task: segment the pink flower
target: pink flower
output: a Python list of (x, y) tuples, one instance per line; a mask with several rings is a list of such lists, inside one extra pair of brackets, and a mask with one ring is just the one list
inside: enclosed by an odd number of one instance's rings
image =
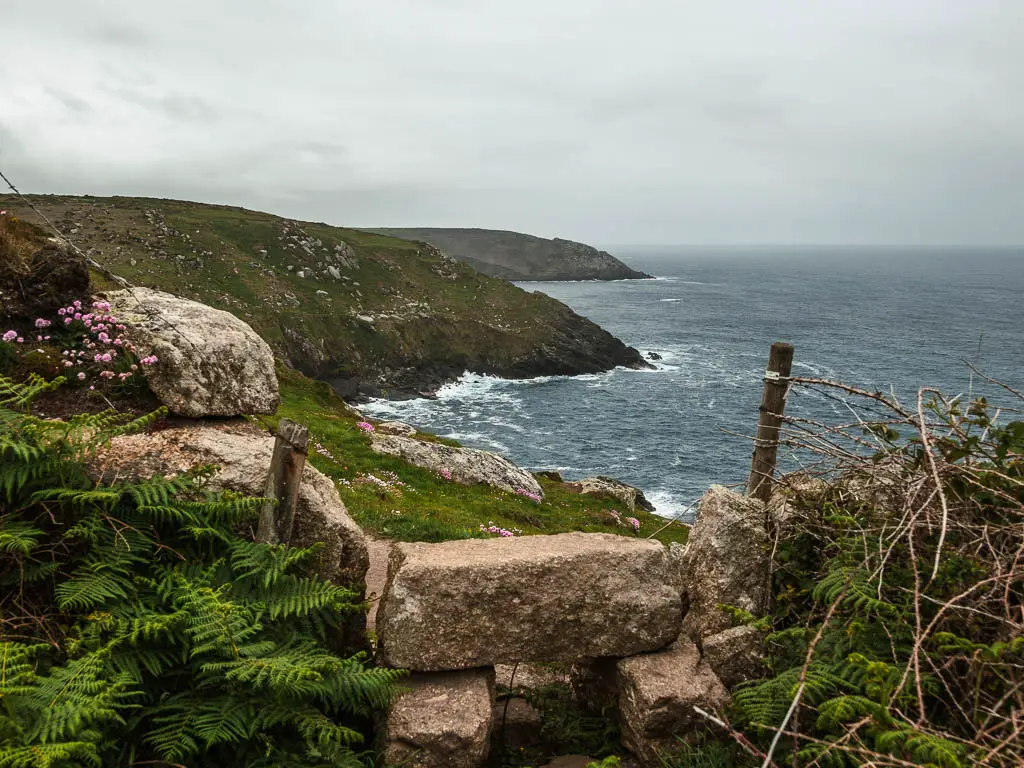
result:
[(375, 431), (374, 425), (364, 421), (356, 423), (356, 427), (365, 433), (369, 433)]
[(110, 379), (115, 376), (115, 372), (108, 370), (104, 370), (99, 374), (101, 378)]
[(80, 309), (82, 306), (82, 302), (79, 300), (73, 300), (73, 305), (76, 309)]
[(633, 517), (626, 517), (625, 522), (632, 526), (635, 532), (640, 530), (641, 524), (637, 518)]
[(85, 380), (87, 375), (83, 372), (79, 372), (76, 377), (80, 380)]
[(73, 318), (69, 317), (65, 317), (64, 322), (65, 325), (69, 325), (73, 320)]
[(451, 480), (452, 476), (451, 469), (443, 468), (438, 471), (440, 475), (447, 480)]
[(522, 496), (531, 500), (537, 503), (542, 503), (542, 497), (525, 489), (517, 488), (515, 491), (516, 494)]
[(64, 360), (63, 363), (64, 367), (73, 367), (74, 363), (73, 362), (69, 360)]
[(66, 308), (62, 307), (57, 310), (58, 314), (59, 315), (63, 317), (67, 312)]
[(39, 329), (51, 326), (51, 321), (47, 319), (43, 318), (37, 318), (34, 322), (35, 328)]
[(17, 336), (16, 342), (19, 343), (19, 344), (24, 342), (24, 338), (20, 336), (18, 338)]
[(82, 317), (81, 313), (76, 311), (74, 314), (73, 319), (76, 320), (80, 320), (83, 318)]
[(10, 342), (14, 341), (17, 337), (17, 332), (13, 330), (7, 330), (1, 338), (5, 342)]

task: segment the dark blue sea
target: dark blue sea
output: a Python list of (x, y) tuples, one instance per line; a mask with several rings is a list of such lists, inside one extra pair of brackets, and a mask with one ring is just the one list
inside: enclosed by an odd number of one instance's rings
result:
[[(524, 290), (544, 292), (562, 301), (643, 352), (662, 356), (652, 371), (617, 369), (606, 374), (510, 381), (470, 374), (441, 390), (437, 400), (370, 403), (364, 410), (378, 417), (398, 418), (472, 446), (498, 451), (531, 470), (554, 469), (573, 479), (598, 474), (613, 476), (643, 489), (662, 515), (679, 514), (712, 483), (743, 484), (749, 469), (751, 443), (742, 436), (754, 433), (769, 345), (777, 339), (795, 344), (794, 375), (831, 378), (874, 391), (894, 392), (904, 403), (915, 404), (918, 387), (936, 387), (949, 394), (985, 394), (1015, 407), (1024, 406), (973, 375), (964, 360), (1017, 389), (1024, 389), (1024, 250), (821, 247), (779, 248), (687, 247), (650, 249), (615, 249), (616, 256), (658, 278), (631, 282), (521, 283)], [(852, 416), (842, 403), (796, 390), (788, 401), (788, 412), (847, 422)]]

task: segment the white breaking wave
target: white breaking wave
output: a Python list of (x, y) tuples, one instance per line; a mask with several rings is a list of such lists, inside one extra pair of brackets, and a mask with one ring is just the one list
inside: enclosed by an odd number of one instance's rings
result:
[(655, 508), (655, 514), (667, 518), (674, 518), (678, 516), (685, 523), (693, 520), (696, 507), (695, 500), (684, 500), (680, 498), (671, 491), (666, 489), (656, 489), (649, 492), (645, 492), (645, 496)]

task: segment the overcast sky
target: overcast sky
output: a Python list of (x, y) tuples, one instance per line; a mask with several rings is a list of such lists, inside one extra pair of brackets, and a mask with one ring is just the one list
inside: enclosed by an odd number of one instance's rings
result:
[(301, 218), (355, 226), (473, 226), (510, 229), (598, 243), (1024, 243), (1024, 0), (202, 0), (37, 0), (3, 4), (0, 34), (0, 165), (25, 192), (159, 196), (235, 204)]

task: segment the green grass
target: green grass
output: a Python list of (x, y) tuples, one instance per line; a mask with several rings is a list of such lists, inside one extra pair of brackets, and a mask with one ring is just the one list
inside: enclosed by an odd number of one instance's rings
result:
[[(492, 522), (506, 529), (518, 528), (525, 534), (548, 534), (572, 531), (605, 532), (633, 536), (632, 532), (612, 524), (605, 510), (616, 508), (625, 515), (625, 509), (613, 501), (577, 494), (562, 483), (540, 480), (547, 498), (540, 504), (484, 485), (464, 486), (398, 459), (379, 455), (371, 451), (369, 438), (355, 426), (359, 418), (326, 384), (311, 380), (296, 372), (279, 367), (282, 402), (275, 416), (260, 419), (271, 427), (283, 416), (308, 426), (312, 445), (319, 444), (335, 458), (327, 458), (311, 448), (308, 461), (333, 479), (351, 515), (364, 529), (388, 538), (406, 541), (437, 541), (484, 536), (478, 526)], [(634, 514), (641, 522), (640, 537), (646, 537), (666, 524), (665, 519), (639, 510)], [(655, 536), (660, 542), (685, 542), (688, 528), (673, 523)], [(385, 489), (359, 479), (368, 472), (383, 479), (390, 472), (404, 485)]]

